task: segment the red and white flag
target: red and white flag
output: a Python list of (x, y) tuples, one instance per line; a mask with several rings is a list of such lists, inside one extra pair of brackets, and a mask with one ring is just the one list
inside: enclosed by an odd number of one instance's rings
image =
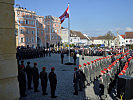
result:
[(64, 13), (59, 17), (61, 21), (62, 24), (63, 22), (65, 19), (65, 18), (69, 18), (69, 4), (68, 6)]

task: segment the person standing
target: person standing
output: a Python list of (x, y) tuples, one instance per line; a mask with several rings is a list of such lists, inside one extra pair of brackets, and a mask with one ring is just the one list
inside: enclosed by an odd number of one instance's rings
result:
[(75, 89), (74, 95), (78, 95), (78, 91), (79, 79), (79, 72), (76, 70), (79, 68), (75, 67), (74, 70), (74, 72), (75, 70), (73, 79), (74, 87), (74, 91)]
[(47, 95), (46, 91), (47, 85), (47, 80), (48, 80), (47, 76), (47, 72), (45, 71), (46, 69), (46, 67), (43, 67), (41, 72), (40, 73), (41, 84), (43, 93), (41, 94), (43, 95)]
[(24, 65), (20, 65), (20, 69), (18, 74), (18, 78), (20, 91), (20, 96), (24, 97), (28, 96), (25, 94), (26, 88), (26, 77), (24, 69)]
[(56, 74), (54, 73), (55, 69), (53, 66), (51, 69), (51, 72), (49, 74), (49, 78), (51, 91), (51, 98), (56, 98), (58, 96), (55, 96), (55, 93), (57, 82)]
[(63, 64), (64, 54), (65, 53), (61, 52), (61, 64)]
[(33, 76), (32, 73), (33, 75), (32, 69), (30, 65), (30, 62), (27, 62), (27, 65), (25, 70), (27, 75), (28, 85), (28, 89), (32, 89), (31, 86)]
[(73, 57), (74, 61), (74, 65), (76, 65), (76, 61), (77, 57), (75, 52)]
[(38, 63), (34, 63), (34, 66), (32, 70), (33, 70), (33, 78), (34, 88), (34, 92), (40, 92), (38, 91), (39, 79), (39, 74), (37, 66), (36, 68), (37, 64)]
[[(79, 70), (78, 70), (80, 78), (79, 76), (79, 89), (80, 87), (79, 91), (82, 91), (83, 88), (85, 88), (85, 82), (86, 78), (84, 72), (83, 74), (83, 69), (81, 65), (79, 65)], [(86, 66), (86, 63), (82, 64), (85, 66)]]

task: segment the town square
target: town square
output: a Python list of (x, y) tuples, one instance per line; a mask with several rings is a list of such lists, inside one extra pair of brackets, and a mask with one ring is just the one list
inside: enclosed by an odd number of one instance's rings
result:
[(132, 5), (133, 1), (131, 0), (81, 0), (47, 0), (0, 0), (0, 70), (0, 100), (133, 100), (133, 26), (132, 21), (133, 15), (132, 11), (133, 7)]

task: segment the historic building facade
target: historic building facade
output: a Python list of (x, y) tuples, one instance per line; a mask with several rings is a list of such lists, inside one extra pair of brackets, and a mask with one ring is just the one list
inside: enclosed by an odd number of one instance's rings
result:
[(45, 26), (46, 40), (47, 45), (59, 44), (61, 41), (61, 26), (60, 19), (57, 17), (56, 17), (49, 15), (50, 16), (45, 16)]
[(36, 15), (36, 12), (27, 10), (28, 9), (18, 8), (13, 9), (15, 10), (15, 20), (16, 32), (15, 30), (16, 34), (16, 42), (17, 46), (32, 47), (34, 48), (38, 46), (42, 47), (45, 46), (45, 39), (44, 26), (45, 28), (44, 22), (44, 18), (45, 17)]

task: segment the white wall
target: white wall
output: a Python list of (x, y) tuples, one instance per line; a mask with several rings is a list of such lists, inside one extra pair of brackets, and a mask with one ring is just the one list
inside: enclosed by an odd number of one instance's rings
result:
[(75, 44), (75, 45), (79, 43), (80, 43), (80, 37), (70, 37), (70, 44)]
[(80, 43), (85, 45), (89, 45), (89, 41), (86, 39), (80, 39)]

